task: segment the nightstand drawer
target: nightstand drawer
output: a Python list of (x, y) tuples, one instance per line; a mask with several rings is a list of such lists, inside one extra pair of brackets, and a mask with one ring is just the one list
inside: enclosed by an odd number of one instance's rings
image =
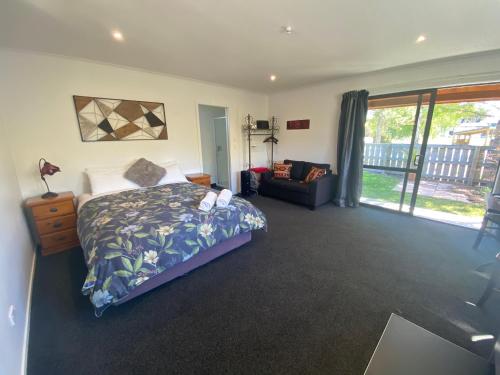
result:
[(62, 231), (54, 233), (41, 236), (41, 243), (43, 248), (50, 248), (69, 243), (78, 243), (78, 238), (76, 228), (71, 229)]
[(36, 206), (32, 208), (33, 216), (36, 220), (48, 218), (58, 216), (66, 215), (74, 213), (74, 205), (72, 200), (68, 200), (60, 202), (56, 202), (52, 204), (42, 205)]
[(74, 214), (59, 217), (55, 217), (47, 219), (36, 221), (36, 226), (39, 234), (43, 235), (76, 227), (76, 215)]

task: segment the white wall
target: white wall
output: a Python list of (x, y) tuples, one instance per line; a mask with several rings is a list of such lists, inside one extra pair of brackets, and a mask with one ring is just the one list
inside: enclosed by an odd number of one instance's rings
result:
[[(72, 59), (56, 56), (6, 50), (0, 50), (0, 71), (6, 72), (0, 76), (0, 109), (12, 141), (13, 156), (23, 197), (40, 194), (44, 189), (37, 172), (38, 158), (43, 157), (62, 168), (62, 172), (48, 178), (49, 184), (54, 191), (72, 190), (76, 195), (87, 189), (83, 173), (86, 167), (112, 164), (129, 161), (142, 156), (154, 161), (177, 159), (185, 173), (201, 171), (201, 152), (197, 114), (198, 103), (229, 108), (232, 185), (234, 191), (239, 191), (239, 171), (245, 167), (245, 156), (241, 126), (245, 113), (251, 113), (257, 118), (267, 118), (267, 96), (260, 94), (198, 81), (98, 63)], [(169, 139), (165, 141), (139, 141), (83, 143), (81, 139), (72, 99), (73, 95), (93, 96), (161, 102), (165, 103)]]
[[(8, 140), (8, 135), (0, 118), (0, 175), (2, 179), (0, 186), (0, 237), (0, 279), (0, 330), (0, 374), (21, 374), (24, 370), (23, 365), (25, 325), (27, 324), (27, 305), (34, 254), (27, 227), (22, 212), (22, 200), (11, 154), (11, 150)], [(8, 308), (12, 303), (16, 308), (15, 315), (16, 325), (12, 327), (9, 323), (7, 317)]]
[[(281, 130), (278, 136), (279, 144), (276, 160), (281, 160), (286, 158), (331, 163), (336, 171), (336, 155), (338, 124), (342, 94), (350, 90), (363, 89), (369, 90), (371, 95), (417, 89), (461, 84), (500, 81), (500, 52), (496, 52), (451, 59), (403, 67), (329, 81), (324, 83), (278, 93), (271, 95), (269, 99), (269, 116), (276, 115), (280, 120)], [(310, 130), (286, 130), (286, 120), (310, 119)]]

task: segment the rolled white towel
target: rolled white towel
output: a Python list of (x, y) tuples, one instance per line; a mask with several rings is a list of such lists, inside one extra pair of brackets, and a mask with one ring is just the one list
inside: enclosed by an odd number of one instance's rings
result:
[(200, 203), (199, 208), (199, 209), (204, 211), (207, 212), (211, 210), (215, 203), (217, 199), (217, 194), (211, 191), (209, 191)]
[(233, 195), (231, 191), (227, 189), (223, 189), (219, 194), (216, 201), (217, 207), (224, 208), (228, 206)]

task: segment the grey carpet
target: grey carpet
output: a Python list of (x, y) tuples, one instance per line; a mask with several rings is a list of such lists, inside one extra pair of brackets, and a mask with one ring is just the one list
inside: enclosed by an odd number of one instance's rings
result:
[(499, 245), (492, 239), (485, 239), (480, 252), (470, 249), (476, 233), (470, 230), (369, 208), (343, 209), (328, 205), (313, 211), (284, 202), (256, 196), (252, 201), (265, 212), (269, 221), (269, 233), (258, 232), (251, 243), (145, 295), (118, 307), (109, 308), (100, 319), (94, 317), (90, 302), (79, 292), (86, 273), (80, 249), (37, 259), (32, 305), (28, 365), (28, 374), (295, 374), (362, 374), (390, 315), (394, 312), (464, 347), (487, 357), (490, 343), (472, 344), (468, 338), (474, 333), (496, 333), (499, 321), (500, 295), (495, 295), (482, 311), (465, 304), (463, 300), (476, 300), (484, 289), (485, 279), (470, 271), (476, 266), (491, 259)]

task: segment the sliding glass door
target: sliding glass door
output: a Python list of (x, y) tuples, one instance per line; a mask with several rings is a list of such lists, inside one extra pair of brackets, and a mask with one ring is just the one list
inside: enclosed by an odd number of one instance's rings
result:
[(491, 84), (444, 88), (438, 89), (427, 144), (415, 208), (414, 215), (453, 224), (474, 228), (480, 228), (485, 208), (485, 201), (492, 188), (500, 154), (500, 84)]
[(365, 126), (365, 141), (362, 202), (439, 221), (475, 228), (479, 228), (484, 212), (485, 200), (491, 190), (500, 154), (500, 83), (441, 88), (369, 97), (369, 112)]
[(423, 90), (393, 95), (386, 95), (370, 97), (369, 108), (365, 130), (365, 141), (363, 183), (361, 202), (412, 214), (415, 207), (426, 147), (436, 94), (436, 90)]

